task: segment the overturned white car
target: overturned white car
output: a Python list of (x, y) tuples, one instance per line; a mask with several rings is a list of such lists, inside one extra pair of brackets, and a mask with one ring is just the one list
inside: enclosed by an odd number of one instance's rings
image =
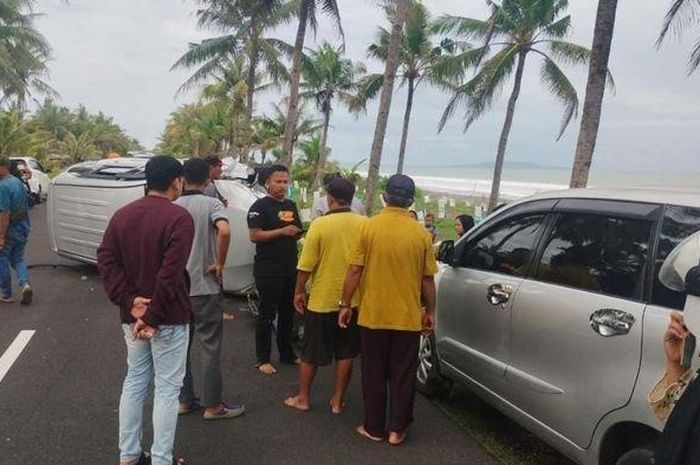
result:
[[(119, 158), (80, 163), (69, 168), (51, 182), (48, 209), (49, 236), (53, 250), (59, 255), (86, 263), (96, 264), (96, 252), (111, 216), (121, 207), (145, 195), (145, 166), (148, 158)], [(232, 232), (232, 237), (223, 280), (224, 291), (232, 293), (247, 293), (254, 285), (253, 270), (254, 246), (249, 240), (246, 217), (249, 207), (264, 194), (254, 188), (254, 175), (244, 180), (245, 171), (239, 166), (229, 165), (225, 175), (228, 179), (216, 181), (217, 188), (228, 203), (227, 210)]]

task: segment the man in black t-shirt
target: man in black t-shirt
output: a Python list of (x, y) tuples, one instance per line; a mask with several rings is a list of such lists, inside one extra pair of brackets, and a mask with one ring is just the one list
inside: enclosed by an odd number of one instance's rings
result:
[(268, 196), (255, 202), (251, 207), (248, 214), (248, 225), (250, 233), (250, 240), (256, 244), (256, 253), (254, 265), (254, 274), (260, 300), (256, 334), (256, 345), (257, 367), (263, 374), (275, 374), (277, 369), (271, 364), (271, 349), (272, 327), (277, 312), (278, 317), (277, 334), (277, 342), (281, 363), (298, 364), (298, 359), (292, 348), (290, 339), (292, 331), (294, 312), (293, 302), (296, 278), (297, 256), (297, 242), (302, 232), (302, 226), (297, 207), (294, 202), (286, 198), (289, 181), (289, 173), (286, 167), (279, 165), (271, 166), (265, 185), (268, 191)]

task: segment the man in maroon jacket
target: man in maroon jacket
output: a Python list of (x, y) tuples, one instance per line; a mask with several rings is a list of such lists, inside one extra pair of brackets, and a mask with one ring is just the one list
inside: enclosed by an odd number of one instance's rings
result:
[(127, 350), (128, 371), (123, 385), (119, 413), (119, 444), (121, 465), (129, 465), (149, 463), (141, 445), (143, 404), (151, 379), (155, 378), (153, 417), (154, 438), (150, 459), (153, 465), (171, 465), (178, 411), (178, 396), (184, 378), (191, 305), (186, 267), (194, 235), (193, 219), (185, 209), (172, 203), (182, 192), (182, 165), (172, 157), (159, 156), (151, 159), (146, 166), (148, 195), (124, 207), (115, 213), (104, 235), (102, 244), (98, 250), (98, 265), (103, 284), (111, 301), (119, 306)]

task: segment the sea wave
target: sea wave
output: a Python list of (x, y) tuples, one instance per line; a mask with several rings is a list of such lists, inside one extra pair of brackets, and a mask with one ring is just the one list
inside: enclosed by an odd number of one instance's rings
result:
[[(419, 176), (411, 175), (417, 186), (426, 191), (448, 195), (449, 194), (461, 197), (484, 197), (489, 195), (491, 191), (492, 180), (486, 179), (471, 179), (424, 176)], [(568, 186), (560, 184), (525, 182), (502, 181), (500, 191), (501, 198), (505, 200), (511, 200), (529, 196), (540, 192), (567, 189)]]

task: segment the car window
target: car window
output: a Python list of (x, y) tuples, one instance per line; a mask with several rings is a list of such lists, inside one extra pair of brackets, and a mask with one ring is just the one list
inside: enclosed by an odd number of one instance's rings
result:
[(542, 229), (546, 214), (538, 213), (508, 219), (489, 230), (467, 246), (461, 260), (460, 266), (501, 273), (517, 276), (524, 276), (535, 248), (537, 239)]
[(43, 171), (38, 163), (34, 160), (29, 159), (27, 162), (28, 166), (33, 170), (36, 170)]
[(650, 237), (653, 223), (647, 220), (620, 218), (612, 218), (607, 216), (575, 213), (567, 213), (559, 215), (544, 245), (544, 250), (535, 275), (536, 279), (543, 281), (611, 295), (628, 299), (637, 299), (641, 297), (648, 254)]
[(672, 309), (683, 310), (686, 298), (684, 293), (673, 291), (664, 286), (658, 279), (659, 271), (664, 261), (675, 247), (687, 237), (700, 230), (700, 209), (671, 206), (666, 209), (662, 227), (658, 249), (655, 259), (655, 273), (652, 294), (652, 304)]

